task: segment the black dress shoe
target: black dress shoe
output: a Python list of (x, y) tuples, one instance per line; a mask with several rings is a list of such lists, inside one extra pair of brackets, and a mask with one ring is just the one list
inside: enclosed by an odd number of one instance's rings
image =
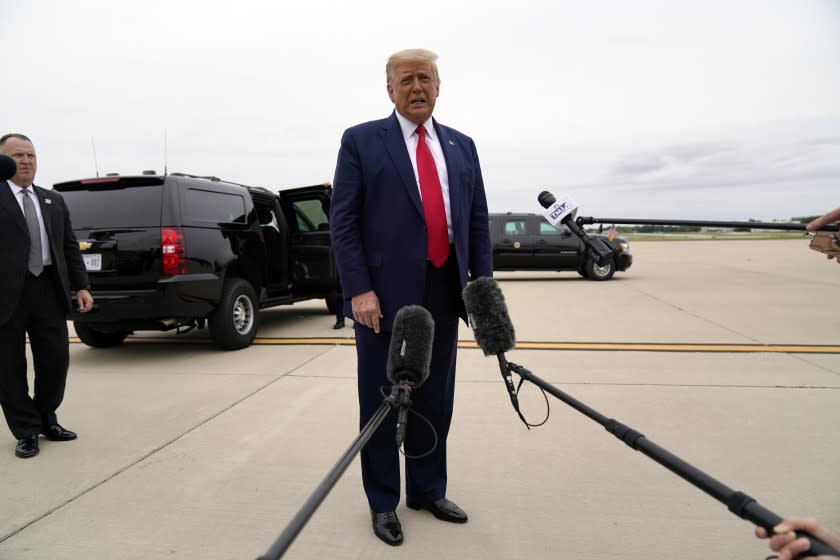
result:
[(77, 439), (77, 434), (64, 428), (58, 424), (54, 424), (45, 429), (40, 432), (50, 441), (67, 441)]
[(333, 329), (341, 329), (345, 327), (345, 322), (342, 320), (338, 321), (337, 320), (333, 327)]
[(373, 530), (375, 535), (384, 542), (395, 547), (403, 543), (403, 535), (399, 519), (394, 511), (388, 511), (390, 512), (376, 513), (371, 512)]
[(39, 453), (38, 437), (36, 434), (19, 439), (15, 449), (15, 456), (22, 458), (27, 458), (35, 456)]
[(453, 502), (445, 498), (433, 501), (422, 498), (411, 497), (407, 497), (406, 504), (408, 507), (415, 510), (424, 509), (432, 513), (437, 519), (455, 523), (466, 523), (468, 519), (467, 514)]

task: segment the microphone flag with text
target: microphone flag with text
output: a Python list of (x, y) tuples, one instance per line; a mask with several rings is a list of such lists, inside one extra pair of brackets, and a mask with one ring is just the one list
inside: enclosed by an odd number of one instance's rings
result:
[(429, 377), (434, 335), (434, 321), (429, 311), (419, 305), (401, 307), (395, 316), (386, 365), (386, 376), (391, 385), (404, 385), (405, 389), (399, 392), (400, 397), (396, 435), (397, 448), (401, 446), (405, 436), (408, 411), (411, 405), (410, 396), (411, 392), (422, 385)]
[(16, 162), (11, 157), (4, 155), (0, 154), (0, 181), (8, 180), (15, 176), (17, 172)]
[(613, 250), (601, 237), (590, 237), (576, 221), (577, 206), (570, 198), (558, 202), (553, 194), (548, 191), (542, 191), (538, 196), (538, 201), (545, 210), (544, 214), (547, 220), (554, 226), (564, 225), (573, 233), (583, 241), (589, 258), (600, 266), (605, 266), (613, 257)]
[[(502, 373), (517, 414), (525, 421), (516, 401), (510, 373), (514, 372), (521, 377), (520, 385), (527, 380), (601, 425), (609, 432), (633, 449), (642, 453), (727, 506), (730, 512), (763, 528), (772, 536), (774, 527), (782, 521), (781, 517), (760, 505), (755, 499), (743, 492), (733, 490), (707, 474), (656, 444), (634, 429), (614, 419), (607, 417), (543, 380), (522, 366), (506, 360), (504, 352), (514, 347), (513, 328), (501, 290), (493, 278), (482, 277), (470, 283), (464, 291), (464, 300), (477, 341), (486, 356), (493, 354), (498, 356)], [(811, 542), (810, 554), (840, 555), (829, 547), (809, 534), (799, 531), (797, 535), (808, 537)]]

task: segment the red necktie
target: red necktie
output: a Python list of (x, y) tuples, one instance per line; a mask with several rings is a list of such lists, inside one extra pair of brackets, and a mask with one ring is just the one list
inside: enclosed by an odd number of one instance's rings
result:
[(449, 244), (447, 223), (441, 185), (432, 153), (426, 143), (424, 126), (420, 125), (416, 130), (418, 137), (416, 152), (416, 157), (423, 208), (427, 229), (428, 260), (439, 269), (449, 257)]

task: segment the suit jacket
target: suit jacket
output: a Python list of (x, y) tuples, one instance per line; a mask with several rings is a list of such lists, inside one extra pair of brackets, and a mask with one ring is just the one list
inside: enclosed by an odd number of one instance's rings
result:
[[(0, 324), (5, 324), (11, 317), (20, 302), (28, 267), (30, 240), (24, 215), (7, 181), (1, 181), (0, 187), (0, 280)], [(71, 290), (87, 289), (89, 284), (87, 272), (73, 231), (68, 210), (60, 193), (33, 185), (33, 190), (38, 198), (48, 239), (52, 264), (60, 285), (68, 314), (71, 309)]]
[[(419, 190), (397, 116), (393, 113), (389, 118), (361, 124), (346, 130), (341, 141), (334, 181), (330, 216), (332, 240), (345, 300), (345, 313), (352, 317), (349, 300), (353, 296), (373, 289), (377, 295), (383, 315), (382, 329), (390, 332), (395, 313), (404, 305), (422, 304), (425, 288), (427, 242), (425, 222)], [(433, 121), (445, 159), (449, 180), (450, 212), (461, 285), (465, 286), (468, 279), (493, 275), (486, 196), (475, 144), (467, 135)]]

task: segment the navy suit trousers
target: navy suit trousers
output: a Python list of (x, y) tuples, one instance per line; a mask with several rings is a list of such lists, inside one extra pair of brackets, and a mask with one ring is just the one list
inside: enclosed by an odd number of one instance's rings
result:
[[(435, 323), (431, 365), (429, 378), (412, 392), (412, 410), (428, 419), (437, 434), (437, 445), (431, 453), (420, 459), (405, 458), (406, 482), (406, 495), (436, 500), (446, 495), (447, 472), (446, 465), (446, 445), (453, 410), (459, 313), (463, 308), (457, 264), (453, 249), (447, 262), (439, 269), (427, 264), (425, 296), (422, 304), (431, 314)], [(395, 444), (396, 410), (392, 410), (361, 452), (363, 483), (371, 511), (378, 513), (395, 510), (400, 500), (400, 475), (399, 452)], [(390, 332), (377, 334), (366, 326), (355, 324), (358, 365), (358, 388), (360, 408), (360, 428), (364, 427), (383, 402), (384, 396), (390, 393), (390, 384), (387, 380), (385, 368), (391, 337)], [(429, 425), (414, 414), (409, 413), (404, 446), (406, 455), (415, 456), (426, 454), (433, 448), (435, 437)]]

